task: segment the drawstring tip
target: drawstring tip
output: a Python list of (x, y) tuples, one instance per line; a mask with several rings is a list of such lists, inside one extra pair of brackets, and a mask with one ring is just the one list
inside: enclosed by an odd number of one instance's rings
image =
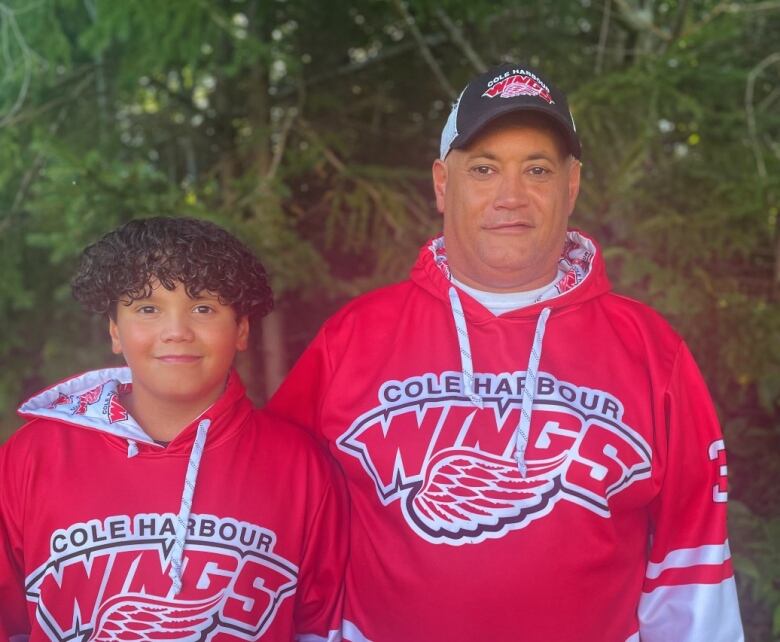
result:
[(169, 574), (173, 584), (173, 592), (175, 597), (180, 592), (182, 588), (182, 581), (180, 576), (175, 569), (172, 569)]
[(514, 457), (517, 463), (520, 474), (522, 478), (525, 478), (527, 474), (527, 465), (525, 461), (524, 454), (523, 452), (517, 451)]
[(128, 446), (127, 457), (130, 458), (135, 457), (139, 453), (138, 447), (136, 441), (129, 439), (128, 442)]

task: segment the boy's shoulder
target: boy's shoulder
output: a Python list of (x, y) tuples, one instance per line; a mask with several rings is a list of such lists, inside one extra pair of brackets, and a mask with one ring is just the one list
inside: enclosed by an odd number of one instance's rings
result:
[(30, 478), (40, 471), (45, 475), (49, 474), (45, 462), (49, 461), (55, 453), (70, 450), (63, 442), (74, 437), (69, 434), (76, 431), (63, 430), (64, 426), (58, 426), (56, 421), (42, 418), (35, 418), (29, 420), (14, 432), (4, 443), (0, 444), (0, 491), (7, 498), (22, 501)]
[(15, 457), (22, 456), (26, 453), (37, 454), (56, 448), (60, 439), (65, 436), (69, 436), (72, 431), (67, 430), (55, 420), (46, 418), (32, 418), (25, 421), (4, 443), (0, 444), (0, 451), (11, 454)]

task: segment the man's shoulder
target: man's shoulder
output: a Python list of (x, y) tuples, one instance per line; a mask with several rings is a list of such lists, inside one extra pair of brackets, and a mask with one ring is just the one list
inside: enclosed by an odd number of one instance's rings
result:
[(605, 311), (615, 326), (626, 332), (635, 332), (646, 337), (652, 337), (654, 342), (660, 347), (665, 343), (674, 351), (683, 339), (664, 316), (664, 315), (646, 303), (628, 296), (621, 294), (610, 292), (600, 298)]
[(627, 295), (611, 291), (603, 296), (604, 298), (613, 309), (623, 311), (649, 323), (655, 323), (667, 326), (671, 329), (669, 322), (664, 315), (649, 304), (645, 302)]
[(392, 318), (397, 319), (401, 307), (409, 302), (410, 295), (421, 289), (408, 279), (403, 281), (369, 291), (356, 297), (347, 303), (328, 319), (325, 326), (337, 327), (345, 323), (357, 321), (361, 323), (370, 319)]
[(406, 299), (411, 291), (419, 289), (411, 280), (407, 279), (402, 281), (374, 289), (368, 291), (356, 297), (344, 305), (338, 313), (356, 313), (369, 312), (377, 309), (381, 310), (385, 309), (388, 304), (392, 304), (400, 302)]

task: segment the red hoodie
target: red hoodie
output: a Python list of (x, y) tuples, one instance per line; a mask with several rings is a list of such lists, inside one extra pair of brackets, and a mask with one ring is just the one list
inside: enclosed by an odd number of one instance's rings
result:
[(361, 296), (327, 321), (269, 405), (269, 410), (313, 430), (327, 444), (345, 472), (352, 502), (351, 558), (347, 573), (344, 638), (356, 642), (474, 642), (478, 640), (525, 642), (733, 642), (743, 640), (726, 532), (725, 465), (722, 437), (708, 392), (687, 347), (660, 316), (640, 303), (611, 293), (598, 246), (582, 235), (571, 231), (560, 263), (565, 276), (534, 305), (498, 316), (452, 285), (441, 238), (424, 247), (408, 281)]
[(85, 373), (38, 394), (22, 406), (20, 413), (31, 420), (0, 447), (0, 640), (90, 640), (220, 640), (324, 641), (337, 639), (341, 616), (343, 571), (347, 550), (347, 517), (341, 481), (320, 449), (306, 433), (252, 408), (237, 374), (231, 372), (224, 394), (165, 448), (148, 438), (120, 404), (119, 395), (130, 383), (130, 370), (119, 368)]

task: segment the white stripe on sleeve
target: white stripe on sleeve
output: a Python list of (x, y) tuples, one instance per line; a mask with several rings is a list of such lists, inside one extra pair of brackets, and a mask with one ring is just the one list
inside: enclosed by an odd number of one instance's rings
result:
[(672, 550), (661, 563), (648, 563), (646, 573), (647, 579), (657, 579), (664, 570), (676, 568), (686, 568), (701, 565), (720, 565), (731, 557), (728, 541), (720, 545), (706, 545), (694, 548)]

